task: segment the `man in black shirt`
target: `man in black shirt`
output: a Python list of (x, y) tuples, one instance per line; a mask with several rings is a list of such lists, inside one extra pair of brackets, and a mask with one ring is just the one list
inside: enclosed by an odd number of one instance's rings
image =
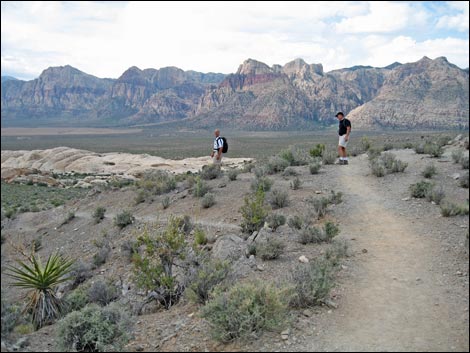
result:
[(339, 137), (338, 152), (340, 157), (339, 162), (340, 165), (344, 165), (348, 164), (348, 159), (346, 149), (349, 139), (351, 128), (351, 123), (348, 119), (344, 118), (344, 114), (341, 112), (337, 112), (336, 116), (339, 121), (339, 131), (338, 129)]

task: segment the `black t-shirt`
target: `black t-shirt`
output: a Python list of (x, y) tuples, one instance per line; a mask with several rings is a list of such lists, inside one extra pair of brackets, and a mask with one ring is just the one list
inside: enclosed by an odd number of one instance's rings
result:
[(340, 136), (345, 135), (347, 132), (347, 127), (351, 127), (351, 123), (348, 119), (344, 118), (343, 119), (339, 121), (339, 128), (338, 132)]

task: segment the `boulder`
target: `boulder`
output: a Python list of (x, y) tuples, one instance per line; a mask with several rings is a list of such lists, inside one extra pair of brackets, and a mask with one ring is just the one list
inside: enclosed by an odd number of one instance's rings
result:
[(212, 256), (216, 259), (223, 260), (234, 260), (238, 259), (243, 256), (244, 252), (244, 248), (246, 247), (244, 240), (234, 234), (229, 234), (220, 237), (217, 239), (212, 250)]

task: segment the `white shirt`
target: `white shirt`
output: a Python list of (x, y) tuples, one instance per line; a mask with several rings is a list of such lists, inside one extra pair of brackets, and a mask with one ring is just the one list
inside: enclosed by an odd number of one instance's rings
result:
[(223, 148), (223, 141), (221, 137), (217, 137), (214, 141), (213, 147), (214, 151), (218, 151), (221, 148)]

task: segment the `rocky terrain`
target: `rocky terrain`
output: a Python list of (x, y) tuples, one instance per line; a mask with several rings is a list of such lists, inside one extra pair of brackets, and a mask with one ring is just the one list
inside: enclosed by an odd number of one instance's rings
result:
[[(339, 225), (340, 233), (332, 243), (304, 244), (300, 242), (301, 232), (286, 224), (273, 229), (266, 224), (258, 234), (244, 235), (240, 226), (243, 218), (239, 211), (244, 203), (244, 197), (252, 193), (251, 186), (267, 161), (257, 161), (255, 169), (244, 167), (233, 181), (230, 175), (232, 168), (225, 168), (224, 174), (205, 181), (215, 196), (215, 205), (204, 208), (193, 190), (197, 187), (185, 178), (179, 178), (174, 190), (135, 201), (145, 184), (105, 185), (95, 184), (86, 194), (44, 211), (18, 213), (13, 217), (2, 216), (2, 302), (21, 303), (23, 291), (7, 286), (12, 281), (4, 272), (6, 266), (15, 264), (19, 249), (28, 249), (40, 237), (39, 253), (43, 259), (56, 250), (85, 264), (96, 263), (85, 271), (88, 277), (78, 288), (88, 288), (98, 282), (106, 282), (118, 291), (116, 302), (121, 310), (130, 310), (133, 324), (124, 351), (469, 351), (468, 188), (461, 187), (461, 181), (468, 173), (468, 139), (461, 136), (443, 147), (443, 156), (433, 158), (428, 154), (418, 154), (412, 149), (390, 150), (408, 166), (403, 173), (394, 173), (378, 178), (371, 173), (367, 153), (351, 158), (348, 166), (323, 164), (317, 174), (311, 174), (309, 165), (292, 165), (287, 171), (267, 175), (274, 183), (271, 189), (287, 191), (289, 203), (271, 211), (290, 219), (296, 216), (313, 218), (311, 200), (330, 196), (332, 191), (342, 192), (342, 201), (328, 206), (326, 214), (313, 222), (321, 227), (329, 221)], [(228, 287), (246, 283), (286, 285), (293, 271), (328, 254), (338, 241), (349, 246), (335, 273), (335, 285), (321, 305), (291, 310), (289, 318), (277, 329), (258, 332), (244, 340), (222, 343), (211, 337), (212, 325), (201, 315), (205, 305), (195, 303), (185, 296), (167, 311), (137, 287), (133, 261), (129, 260), (126, 244), (137, 239), (150, 223), (164, 228), (173, 215), (190, 217), (196, 229), (203, 229), (208, 242), (198, 248), (214, 259), (224, 259), (232, 263)], [(48, 325), (34, 332), (23, 325), (4, 336), (2, 327), (2, 350), (39, 351), (54, 351), (58, 350), (59, 324)], [(436, 186), (442, 187), (446, 200), (467, 205), (467, 214), (443, 218), (439, 204), (410, 196), (410, 185), (423, 180), (423, 169), (434, 164), (437, 173), (429, 180)], [(32, 152), (21, 152), (5, 161), (14, 167), (62, 168), (67, 158), (54, 159), (54, 155), (65, 156), (67, 151), (59, 149), (55, 152), (35, 151), (40, 155), (32, 159)], [(279, 241), (285, 246), (277, 258), (264, 260), (259, 253), (249, 256), (249, 245), (260, 244), (270, 238)], [(130, 158), (124, 154), (99, 156), (76, 150), (78, 160), (94, 157), (91, 165), (119, 172), (120, 157)], [(116, 215), (127, 209), (136, 219), (121, 229), (115, 224)], [(103, 219), (96, 223), (94, 213), (98, 206), (106, 209)], [(100, 247), (108, 249), (104, 262), (95, 263)], [(194, 229), (185, 239), (192, 245), (196, 237)], [(292, 186), (296, 177), (301, 181), (297, 189)], [(134, 156), (142, 164), (147, 156)], [(125, 171), (133, 170), (128, 158)], [(162, 201), (168, 197), (170, 203), (165, 208)], [(67, 286), (60, 286), (59, 291), (67, 292)], [(272, 200), (271, 192), (266, 192), (267, 200)], [(3, 180), (4, 155), (2, 151), (2, 176)], [(2, 206), (5, 197), (2, 186)], [(458, 163), (452, 162), (458, 154)]]
[(243, 62), (235, 73), (227, 75), (186, 71), (173, 67), (143, 70), (132, 66), (117, 79), (102, 79), (89, 75), (69, 66), (48, 68), (35, 81), (2, 80), (1, 107), (2, 123), (11, 126), (18, 124), (58, 123), (65, 124), (91, 124), (107, 126), (170, 122), (188, 118), (185, 122), (186, 126), (210, 128), (216, 125), (242, 129), (274, 130), (311, 128), (320, 125), (328, 125), (335, 122), (334, 113), (343, 110), (358, 128), (413, 128), (417, 129), (468, 128), (469, 100), (469, 74), (441, 57), (433, 60), (426, 57), (416, 62), (404, 64), (395, 63), (383, 68), (360, 66), (324, 72), (322, 64), (308, 64), (299, 58), (286, 64), (269, 66), (252, 58)]

